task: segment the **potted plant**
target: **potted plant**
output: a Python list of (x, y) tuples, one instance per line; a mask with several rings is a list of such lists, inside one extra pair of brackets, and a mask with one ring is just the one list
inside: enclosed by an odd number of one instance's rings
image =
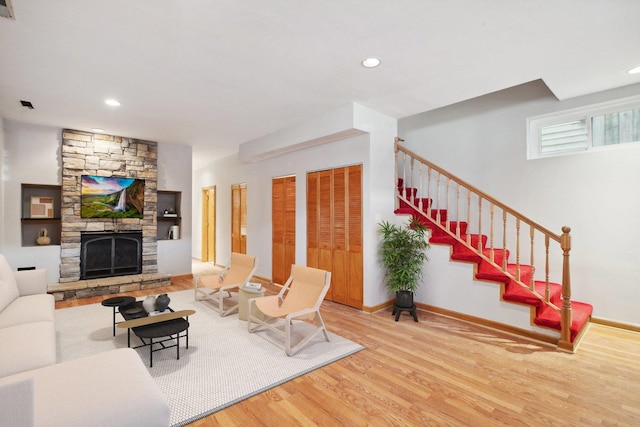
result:
[(395, 225), (385, 221), (379, 224), (379, 233), (382, 237), (379, 254), (385, 273), (384, 277), (386, 289), (396, 294), (396, 304), (394, 308), (394, 313), (396, 308), (413, 308), (413, 295), (422, 282), (423, 267), (428, 259), (425, 251), (429, 248), (427, 230), (425, 226), (416, 220), (412, 220), (409, 225), (401, 226)]

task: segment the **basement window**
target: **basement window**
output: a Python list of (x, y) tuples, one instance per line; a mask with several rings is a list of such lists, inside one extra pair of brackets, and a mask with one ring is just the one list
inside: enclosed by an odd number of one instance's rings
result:
[(591, 151), (640, 142), (640, 96), (616, 101), (592, 105), (580, 108), (527, 119), (527, 159), (535, 159)]

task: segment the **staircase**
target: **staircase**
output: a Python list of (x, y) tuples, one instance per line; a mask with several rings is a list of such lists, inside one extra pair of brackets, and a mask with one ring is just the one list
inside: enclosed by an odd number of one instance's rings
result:
[(571, 247), (570, 227), (563, 227), (562, 234), (555, 234), (481, 191), (400, 145), (401, 140), (396, 138), (395, 148), (396, 158), (396, 176), (398, 192), (395, 213), (408, 214), (431, 230), (430, 244), (451, 245), (451, 261), (474, 263), (474, 279), (500, 284), (501, 300), (530, 307), (532, 325), (559, 331), (561, 336), (556, 345), (563, 350), (573, 352), (591, 316), (592, 305), (571, 300), (569, 257)]

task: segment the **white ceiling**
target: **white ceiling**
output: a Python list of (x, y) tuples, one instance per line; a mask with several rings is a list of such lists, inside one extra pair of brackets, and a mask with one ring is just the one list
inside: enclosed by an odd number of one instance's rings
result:
[[(194, 167), (202, 167), (206, 161), (236, 152), (237, 145), (354, 101), (398, 119), (529, 81), (543, 79), (559, 100), (640, 82), (640, 75), (627, 75), (627, 70), (640, 64), (640, 1), (636, 0), (177, 0), (13, 0), (14, 20), (0, 18), (0, 116), (17, 121), (86, 130), (99, 126), (111, 134), (193, 146)], [(367, 55), (381, 58), (382, 66), (367, 70), (359, 64)], [(117, 98), (122, 104), (118, 109), (103, 104), (107, 97)], [(21, 106), (19, 100), (32, 101), (34, 111)]]

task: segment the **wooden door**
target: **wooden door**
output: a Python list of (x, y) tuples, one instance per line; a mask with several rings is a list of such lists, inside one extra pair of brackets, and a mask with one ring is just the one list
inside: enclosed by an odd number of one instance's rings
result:
[(246, 200), (247, 196), (247, 188), (246, 184), (236, 184), (231, 186), (231, 203), (232, 207), (231, 230), (231, 251), (239, 253), (246, 254), (247, 212)]
[(356, 165), (348, 168), (347, 173), (347, 182), (345, 186), (347, 190), (346, 200), (347, 210), (346, 216), (347, 226), (347, 257), (348, 271), (346, 281), (348, 285), (347, 290), (347, 305), (355, 307), (362, 308), (363, 304), (363, 266), (362, 205), (362, 165)]
[(347, 168), (337, 168), (332, 171), (333, 175), (332, 185), (333, 199), (333, 222), (332, 229), (333, 233), (332, 246), (332, 282), (331, 286), (332, 292), (332, 300), (343, 304), (347, 304), (348, 274), (349, 269), (347, 251), (347, 217), (348, 213), (347, 194)]
[(211, 187), (203, 188), (202, 193), (202, 254), (201, 261), (206, 262), (216, 262), (215, 254), (216, 242), (215, 238), (216, 212), (216, 195), (215, 186)]
[[(319, 172), (318, 183), (318, 253), (317, 268), (332, 272), (332, 243), (333, 239), (332, 222), (332, 193), (331, 189), (332, 175), (332, 170)], [(332, 285), (327, 295), (327, 299), (333, 300), (332, 295)]]
[(324, 269), (332, 272), (331, 287), (326, 298), (330, 300), (362, 309), (363, 299), (362, 224), (362, 165), (348, 167), (311, 173), (307, 174), (307, 264), (312, 267)]
[(332, 270), (331, 251), (332, 253), (332, 229), (333, 225), (332, 216), (332, 170), (324, 171), (314, 172), (307, 174), (307, 265), (311, 267), (323, 269), (330, 271)]
[(276, 178), (272, 180), (272, 282), (280, 284), (284, 284), (290, 275), (291, 265), (295, 263), (295, 216), (296, 212), (295, 205), (295, 193), (296, 189), (295, 182), (295, 176)]
[(309, 267), (318, 268), (318, 259), (319, 243), (318, 239), (319, 217), (319, 172), (307, 173), (307, 176), (307, 246), (307, 264)]
[(240, 192), (241, 208), (240, 213), (241, 217), (240, 222), (240, 253), (245, 254), (247, 253), (247, 187), (244, 183), (240, 188)]
[(284, 255), (285, 281), (290, 276), (291, 270), (291, 265), (295, 264), (296, 258), (295, 246), (296, 234), (296, 186), (295, 175), (285, 181), (285, 197), (284, 201), (285, 221), (285, 248)]

